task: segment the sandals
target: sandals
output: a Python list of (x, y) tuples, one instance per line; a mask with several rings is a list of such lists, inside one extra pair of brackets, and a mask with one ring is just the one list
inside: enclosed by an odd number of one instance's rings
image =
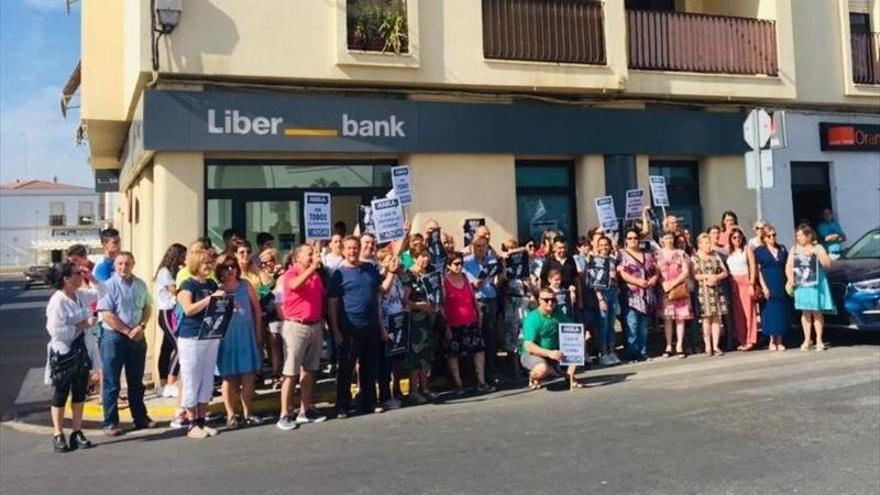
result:
[(570, 390), (582, 389), (585, 388), (584, 385), (577, 381), (574, 377), (569, 377), (569, 382)]
[(227, 420), (226, 425), (228, 430), (234, 430), (238, 429), (240, 425), (237, 416), (232, 416)]
[(476, 390), (482, 393), (489, 393), (494, 392), (496, 391), (495, 387), (491, 386), (486, 383), (482, 383), (477, 385)]
[(530, 391), (538, 390), (541, 386), (540, 381), (536, 380), (531, 377), (529, 377), (529, 382), (528, 387)]

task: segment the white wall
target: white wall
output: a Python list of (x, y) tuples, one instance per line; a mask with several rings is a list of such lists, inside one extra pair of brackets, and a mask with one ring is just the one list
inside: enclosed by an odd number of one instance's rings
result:
[(832, 204), (843, 229), (847, 232), (850, 241), (854, 241), (869, 229), (880, 225), (880, 152), (823, 152), (820, 148), (819, 122), (863, 123), (880, 125), (880, 116), (869, 116), (838, 113), (834, 114), (799, 113), (787, 112), (786, 123), (788, 139), (788, 148), (773, 151), (774, 175), (774, 188), (763, 191), (763, 215), (776, 227), (782, 241), (789, 246), (793, 242), (794, 221), (791, 184), (791, 161), (806, 161), (829, 162)]

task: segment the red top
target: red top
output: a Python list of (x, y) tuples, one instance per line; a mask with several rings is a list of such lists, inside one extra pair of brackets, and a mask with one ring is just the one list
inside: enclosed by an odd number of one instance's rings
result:
[(284, 283), (283, 294), (284, 319), (289, 320), (298, 320), (308, 322), (316, 322), (322, 320), (324, 312), (325, 289), (320, 276), (315, 272), (296, 290), (292, 290), (289, 285), (304, 269), (295, 262), (282, 277)]
[(463, 275), (463, 287), (457, 287), (452, 284), (448, 276), (444, 278), (444, 286), (446, 293), (444, 304), (444, 312), (445, 310), (448, 325), (452, 328), (476, 324), (480, 321), (475, 308), (474, 292), (471, 285)]

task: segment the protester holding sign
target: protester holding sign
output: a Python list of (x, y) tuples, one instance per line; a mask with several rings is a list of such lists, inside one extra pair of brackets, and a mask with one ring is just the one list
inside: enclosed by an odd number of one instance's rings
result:
[[(380, 347), (378, 355), (378, 363), (379, 398), (382, 408), (387, 410), (400, 408), (401, 403), (395, 396), (400, 394), (400, 380), (403, 374), (403, 360), (409, 346), (409, 334), (408, 317), (404, 303), (408, 298), (408, 290), (401, 281), (402, 267), (399, 256), (389, 246), (379, 252), (379, 258), (384, 275), (381, 286), (382, 297), (381, 304), (383, 318), (381, 336), (385, 345)], [(402, 315), (402, 326), (396, 324)]]
[(479, 324), (479, 309), (475, 296), (474, 289), (463, 272), (464, 259), (462, 253), (453, 253), (448, 260), (447, 273), (443, 282), (445, 294), (443, 313), (447, 326), (444, 337), (444, 347), (450, 372), (456, 387), (455, 395), (464, 395), (464, 390), (458, 360), (463, 357), (472, 356), (477, 380), (477, 391), (488, 392), (495, 390), (485, 382), (485, 357), (483, 336)]
[(548, 287), (540, 289), (538, 307), (529, 313), (523, 322), (523, 329), (521, 353), (521, 363), (523, 367), (529, 370), (529, 388), (533, 390), (540, 387), (541, 381), (559, 371), (559, 363), (564, 359), (564, 355), (559, 349), (559, 323), (567, 323), (571, 321), (556, 308), (556, 298), (554, 292)]
[(419, 404), (436, 399), (436, 395), (428, 389), (428, 375), (433, 361), (436, 338), (435, 318), (436, 309), (429, 301), (428, 288), (425, 281), (430, 265), (428, 253), (424, 246), (417, 246), (411, 250), (413, 258), (413, 267), (401, 276), (401, 281), (409, 290), (405, 303), (410, 315), (410, 347), (405, 361), (410, 374), (410, 396), (413, 401)]
[[(520, 248), (518, 242), (514, 239), (508, 239), (502, 246), (502, 251), (506, 253), (505, 266), (503, 317), (503, 326), (504, 332), (501, 347), (510, 354), (515, 353), (519, 346), (519, 340), (521, 332), (522, 321), (529, 312), (530, 303), (535, 297), (528, 270), (528, 253), (524, 248)], [(515, 372), (519, 364), (514, 364)]]
[(181, 405), (186, 411), (189, 419), (187, 437), (199, 439), (218, 434), (215, 429), (206, 426), (205, 419), (208, 404), (212, 398), (214, 382), (213, 378), (220, 343), (219, 339), (203, 340), (197, 339), (212, 297), (226, 297), (225, 291), (219, 289), (217, 283), (208, 277), (213, 277), (215, 262), (213, 256), (207, 250), (195, 249), (191, 247), (186, 256), (186, 267), (191, 276), (179, 286), (177, 298), (183, 310), (183, 316), (178, 325), (178, 346), (182, 386)]
[(709, 234), (703, 233), (697, 237), (698, 250), (693, 257), (694, 278), (698, 285), (697, 295), (699, 300), (700, 314), (703, 326), (703, 333), (706, 356), (723, 355), (719, 345), (722, 318), (729, 312), (729, 308), (727, 298), (722, 286), (723, 282), (729, 275), (722, 259), (715, 251), (715, 246)]
[[(616, 342), (615, 319), (617, 314), (618, 298), (616, 263), (612, 248), (613, 244), (609, 238), (600, 234), (594, 252), (587, 258), (588, 272), (587, 282), (590, 283), (596, 298), (599, 312), (599, 317), (596, 323), (597, 331), (597, 343), (599, 350), (599, 365), (610, 366), (621, 364), (615, 353)], [(606, 275), (605, 277), (597, 276), (595, 266), (601, 266)]]
[[(217, 368), (223, 381), (221, 389), (226, 413), (228, 429), (236, 429), (243, 422), (249, 425), (259, 425), (263, 421), (253, 413), (253, 400), (255, 389), (255, 375), (261, 366), (260, 351), (262, 344), (262, 335), (259, 330), (262, 326), (262, 316), (255, 288), (248, 281), (243, 279), (239, 264), (236, 260), (228, 256), (221, 256), (217, 261), (216, 274), (224, 291), (234, 297), (234, 312), (218, 352)], [(243, 417), (239, 417), (236, 412), (238, 401), (242, 404)]]
[(823, 340), (824, 320), (824, 313), (832, 313), (836, 310), (831, 294), (826, 272), (831, 266), (832, 260), (821, 244), (817, 243), (816, 234), (809, 225), (801, 224), (797, 229), (795, 235), (796, 242), (792, 249), (786, 265), (789, 293), (793, 287), (795, 309), (802, 311), (801, 320), (804, 338), (801, 350), (810, 351), (812, 344), (812, 326), (816, 329), (815, 350), (824, 351), (826, 347)]
[(486, 351), (486, 371), (489, 376), (495, 376), (497, 347), (496, 342), (496, 331), (498, 310), (497, 287), (499, 280), (498, 260), (490, 255), (488, 239), (484, 237), (476, 237), (471, 247), (473, 252), (464, 258), (464, 269), (467, 277), (474, 289), (481, 315), (481, 329)]
[[(547, 285), (549, 282), (549, 274), (551, 270), (556, 270), (560, 273), (561, 279), (561, 287), (567, 291), (571, 291), (572, 295), (571, 299), (572, 309), (579, 309), (583, 307), (580, 291), (580, 280), (576, 263), (573, 258), (569, 256), (567, 243), (563, 237), (558, 237), (554, 239), (552, 246), (552, 253), (544, 259), (541, 271), (541, 285)], [(570, 318), (574, 316), (569, 314)]]
[(627, 343), (627, 353), (630, 359), (642, 361), (647, 359), (647, 341), (648, 325), (655, 312), (656, 306), (656, 299), (655, 288), (659, 280), (654, 253), (642, 249), (640, 231), (634, 228), (630, 228), (625, 231), (625, 248), (621, 251), (619, 264), (617, 269), (621, 279), (625, 282), (627, 307), (626, 317)]
[(657, 254), (657, 265), (660, 276), (660, 286), (662, 290), (660, 313), (664, 323), (666, 346), (663, 353), (663, 357), (670, 357), (673, 353), (673, 324), (675, 327), (675, 354), (681, 358), (685, 357), (684, 342), (685, 322), (693, 318), (691, 307), (689, 282), (690, 272), (690, 261), (684, 251), (675, 248), (675, 232), (668, 230), (661, 235), (661, 247)]

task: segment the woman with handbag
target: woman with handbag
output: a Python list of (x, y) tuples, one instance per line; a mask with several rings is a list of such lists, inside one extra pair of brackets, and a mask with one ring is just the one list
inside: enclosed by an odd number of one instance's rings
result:
[(690, 300), (690, 292), (688, 284), (690, 275), (689, 262), (688, 258), (684, 251), (675, 248), (675, 231), (665, 230), (661, 237), (661, 247), (658, 253), (657, 261), (662, 291), (662, 299), (660, 309), (660, 315), (664, 321), (666, 344), (662, 357), (670, 357), (673, 353), (673, 322), (675, 326), (676, 343), (675, 354), (682, 358), (686, 357), (683, 345), (685, 326), (685, 322), (693, 318)]
[[(95, 325), (97, 319), (90, 308), (79, 294), (83, 281), (80, 268), (68, 261), (50, 269), (47, 277), (49, 282), (57, 291), (51, 296), (46, 309), (47, 322), (46, 327), (51, 339), (48, 345), (47, 381), (54, 386), (51, 408), (51, 417), (54, 429), (53, 444), (55, 452), (66, 452), (72, 450), (88, 448), (92, 445), (82, 432), (83, 408), (87, 393), (91, 362), (85, 343), (84, 331)], [(72, 420), (72, 431), (68, 445), (63, 432), (64, 410), (69, 395), (71, 399), (73, 415)]]
[(757, 318), (755, 297), (759, 294), (756, 289), (757, 279), (757, 270), (755, 262), (754, 253), (749, 249), (745, 235), (739, 228), (732, 228), (728, 240), (728, 255), (726, 262), (732, 280), (731, 287), (731, 307), (736, 335), (739, 345), (736, 350), (743, 351), (751, 351), (757, 344)]

